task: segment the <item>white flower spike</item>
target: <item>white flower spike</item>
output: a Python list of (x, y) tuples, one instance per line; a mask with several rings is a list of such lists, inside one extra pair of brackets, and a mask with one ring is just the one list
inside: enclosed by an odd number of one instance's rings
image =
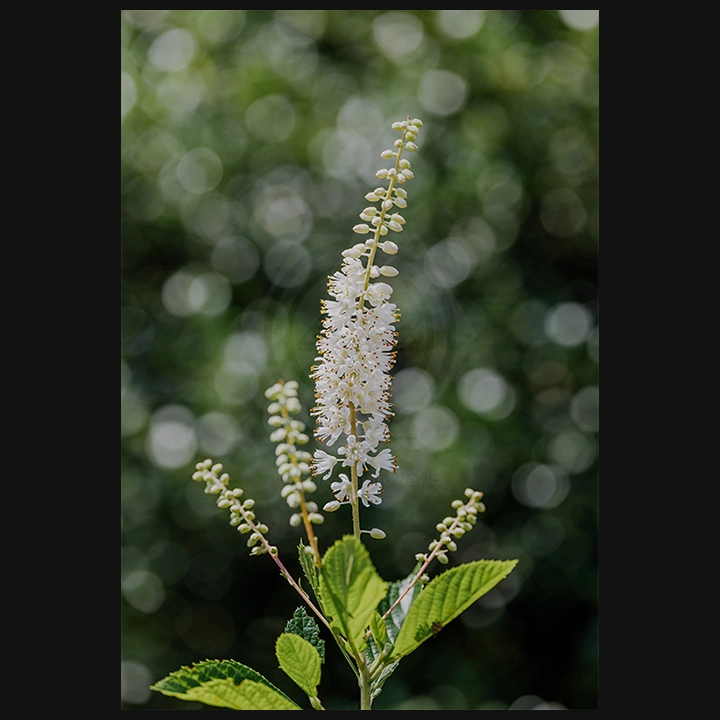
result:
[(422, 121), (409, 118), (393, 124), (393, 128), (403, 133), (391, 148), (382, 152), (381, 157), (388, 160), (395, 158), (394, 167), (378, 169), (376, 177), (388, 180), (388, 187), (378, 187), (365, 195), (366, 200), (377, 205), (364, 208), (360, 215), (362, 222), (352, 228), (355, 233), (369, 236), (365, 243), (356, 244), (344, 251), (341, 269), (329, 278), (328, 288), (331, 299), (322, 302), (323, 328), (317, 343), (319, 364), (312, 368), (317, 400), (312, 412), (317, 422), (315, 437), (329, 447), (339, 442), (337, 457), (320, 450), (314, 452), (313, 473), (329, 480), (342, 457), (341, 467), (350, 469), (351, 478), (331, 486), (338, 500), (352, 504), (354, 535), (360, 537), (359, 500), (365, 505), (380, 504), (381, 484), (367, 481), (358, 490), (358, 480), (369, 466), (374, 468), (374, 479), (384, 470), (397, 472), (396, 460), (387, 448), (378, 452), (378, 444), (391, 440), (387, 422), (392, 415), (390, 371), (395, 363), (396, 323), (400, 316), (396, 305), (389, 301), (393, 289), (387, 282), (371, 280), (396, 277), (399, 271), (393, 266), (374, 264), (378, 248), (388, 255), (396, 255), (399, 249), (395, 242), (379, 240), (390, 231), (400, 234), (406, 221), (396, 210), (407, 208), (407, 191), (397, 186), (413, 178), (410, 162), (402, 157), (404, 150), (414, 152)]

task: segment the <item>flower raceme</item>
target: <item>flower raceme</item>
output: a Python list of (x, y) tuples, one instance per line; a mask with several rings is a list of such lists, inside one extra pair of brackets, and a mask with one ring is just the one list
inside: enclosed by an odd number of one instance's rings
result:
[(336, 454), (316, 449), (313, 458), (312, 473), (330, 480), (337, 466), (350, 469), (350, 475), (340, 474), (341, 481), (331, 484), (337, 500), (327, 504), (325, 510), (335, 510), (342, 504), (352, 504), (355, 535), (359, 534), (358, 501), (367, 506), (381, 503), (382, 484), (366, 479), (360, 489), (357, 481), (369, 470), (376, 479), (382, 470), (397, 471), (396, 459), (388, 449), (378, 450), (379, 444), (391, 440), (387, 424), (391, 415), (391, 370), (395, 362), (396, 324), (400, 316), (396, 305), (389, 301), (394, 289), (383, 279), (395, 277), (399, 273), (394, 266), (376, 264), (377, 250), (391, 256), (399, 251), (398, 245), (390, 240), (381, 241), (388, 233), (401, 233), (406, 220), (397, 210), (407, 208), (407, 193), (402, 186), (413, 177), (409, 161), (401, 156), (404, 150), (414, 152), (417, 148), (415, 140), (423, 124), (419, 119), (393, 123), (393, 129), (402, 132), (393, 149), (382, 151), (381, 158), (395, 160), (394, 167), (379, 169), (375, 176), (389, 181), (387, 187), (378, 187), (364, 196), (372, 205), (365, 208), (359, 216), (364, 222), (353, 227), (355, 233), (369, 236), (367, 240), (344, 250), (341, 269), (329, 278), (328, 289), (331, 300), (322, 301), (323, 328), (317, 342), (318, 357), (311, 376), (315, 381), (316, 407), (311, 411), (317, 422), (315, 437), (329, 448), (338, 443)]

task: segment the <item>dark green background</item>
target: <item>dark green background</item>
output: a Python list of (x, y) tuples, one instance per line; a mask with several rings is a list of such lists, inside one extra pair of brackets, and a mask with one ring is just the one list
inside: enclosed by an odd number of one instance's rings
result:
[[(309, 378), (327, 275), (340, 268), (341, 251), (359, 239), (351, 231), (384, 163), (378, 155), (398, 136), (389, 125), (410, 115), (424, 120), (408, 190), (405, 232), (392, 238), (400, 245), (393, 299), (402, 310), (391, 430), (400, 470), (384, 478), (384, 503), (363, 513), (364, 525), (384, 528), (388, 538), (367, 544), (384, 579), (404, 577), (435, 534), (434, 527), (467, 485), (486, 492), (487, 513), (451, 557), (451, 564), (485, 557), (521, 560), (510, 577), (402, 663), (374, 704), (375, 709), (598, 708), (597, 559), (597, 400), (598, 370), (597, 245), (598, 26), (589, 11), (233, 11), (125, 10), (121, 19), (122, 119), (122, 586), (121, 590), (122, 708), (145, 709), (205, 707), (147, 692), (147, 686), (182, 665), (208, 658), (232, 658), (254, 667), (306, 708), (302, 694), (277, 667), (272, 646), (299, 602), (268, 557), (252, 558), (224, 512), (190, 479), (195, 461), (208, 457), (223, 462), (234, 483), (246, 489), (288, 568), (299, 575), (295, 551), (299, 534), (287, 524), (290, 511), (280, 497), (262, 391), (280, 377), (297, 380), (308, 428), (314, 388)], [(353, 675), (331, 642), (319, 694), (326, 708), (354, 709), (359, 701)], [(348, 515), (338, 511), (318, 531), (323, 548), (351, 528)], [(317, 503), (331, 499), (328, 484), (318, 479)]]

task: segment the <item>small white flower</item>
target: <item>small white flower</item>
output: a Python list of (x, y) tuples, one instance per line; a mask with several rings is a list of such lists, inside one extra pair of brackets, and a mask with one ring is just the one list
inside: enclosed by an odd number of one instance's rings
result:
[(381, 470), (385, 469), (395, 473), (397, 469), (396, 462), (397, 458), (391, 454), (390, 450), (386, 448), (381, 451), (377, 456), (368, 458), (368, 463), (376, 470), (372, 477), (377, 478)]
[(313, 470), (316, 475), (323, 473), (326, 473), (323, 478), (325, 480), (329, 479), (332, 474), (333, 469), (338, 460), (339, 459), (323, 451), (318, 449), (319, 450), (315, 450), (314, 457)]
[(382, 485), (379, 483), (373, 483), (366, 479), (362, 487), (358, 492), (358, 497), (366, 507), (370, 507), (370, 503), (375, 504), (380, 504), (383, 500), (378, 496), (382, 494)]
[(338, 501), (342, 501), (346, 499), (349, 499), (352, 492), (352, 483), (345, 474), (340, 474), (339, 476), (341, 480), (338, 482), (333, 482), (331, 485), (331, 489), (335, 495), (335, 496)]
[(367, 452), (362, 443), (358, 443), (357, 439), (355, 435), (348, 435), (347, 440), (347, 445), (338, 449), (339, 454), (344, 455), (343, 467), (351, 467), (356, 464), (359, 476), (361, 476), (368, 460)]

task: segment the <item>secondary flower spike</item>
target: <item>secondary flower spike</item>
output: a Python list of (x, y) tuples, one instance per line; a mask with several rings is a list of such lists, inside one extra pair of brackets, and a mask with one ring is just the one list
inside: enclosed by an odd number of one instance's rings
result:
[(379, 240), (391, 232), (400, 233), (406, 221), (398, 211), (407, 207), (407, 193), (401, 186), (413, 177), (409, 161), (401, 156), (404, 150), (415, 152), (415, 141), (422, 125), (419, 119), (393, 123), (393, 129), (402, 132), (393, 148), (381, 152), (382, 159), (395, 159), (394, 166), (378, 170), (376, 177), (388, 180), (387, 187), (377, 187), (364, 197), (374, 204), (363, 209), (359, 216), (363, 222), (352, 227), (355, 234), (368, 236), (366, 240), (343, 251), (342, 267), (329, 278), (328, 289), (331, 300), (322, 301), (323, 328), (317, 342), (318, 364), (312, 368), (316, 389), (316, 406), (311, 410), (317, 421), (315, 437), (329, 448), (336, 446), (335, 455), (322, 449), (314, 452), (313, 472), (327, 480), (336, 472), (349, 468), (351, 477), (340, 475), (343, 480), (332, 484), (337, 500), (330, 503), (337, 510), (336, 503), (352, 504), (355, 534), (359, 537), (358, 500), (366, 506), (381, 503), (381, 483), (366, 481), (360, 489), (358, 481), (369, 470), (376, 479), (382, 470), (397, 471), (396, 459), (388, 449), (378, 450), (379, 444), (389, 442), (390, 434), (387, 423), (391, 415), (391, 370), (395, 361), (396, 332), (395, 325), (400, 316), (397, 306), (390, 301), (393, 289), (385, 280), (397, 276), (397, 268), (375, 261), (378, 249), (390, 257), (399, 253), (396, 242)]

